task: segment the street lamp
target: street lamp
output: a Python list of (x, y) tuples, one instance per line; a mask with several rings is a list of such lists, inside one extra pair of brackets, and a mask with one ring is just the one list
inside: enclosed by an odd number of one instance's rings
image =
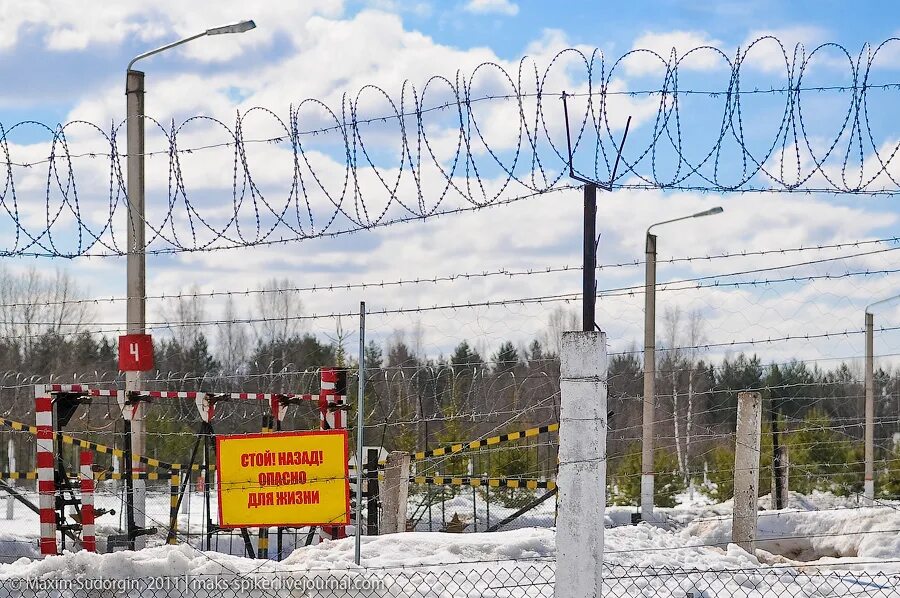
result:
[[(146, 279), (144, 184), (144, 73), (131, 68), (137, 61), (205, 36), (245, 32), (256, 27), (254, 21), (248, 20), (234, 24), (210, 29), (138, 55), (128, 63), (126, 73), (126, 123), (128, 222), (127, 227), (127, 268), (126, 331), (128, 335), (145, 335), (146, 311)], [(145, 481), (131, 479), (132, 459), (126, 458), (126, 511), (129, 547), (135, 548), (134, 541), (141, 537), (145, 522)], [(129, 449), (132, 454), (144, 455), (146, 444), (143, 409), (138, 401), (128, 405), (125, 425), (130, 426), (131, 442)], [(126, 395), (131, 402), (141, 385), (141, 371), (126, 371)], [(144, 464), (137, 464), (137, 470), (145, 470)]]
[(876, 302), (865, 307), (865, 442), (864, 499), (871, 505), (874, 500), (874, 362), (874, 318), (872, 308), (900, 299), (900, 295), (896, 295)]
[(645, 292), (644, 381), (642, 444), (641, 503), (641, 516), (644, 521), (652, 521), (654, 506), (654, 439), (653, 435), (655, 400), (655, 376), (656, 372), (655, 355), (655, 304), (657, 237), (649, 232), (655, 227), (684, 220), (719, 214), (723, 212), (723, 208), (719, 206), (690, 215), (659, 222), (651, 225), (646, 231)]

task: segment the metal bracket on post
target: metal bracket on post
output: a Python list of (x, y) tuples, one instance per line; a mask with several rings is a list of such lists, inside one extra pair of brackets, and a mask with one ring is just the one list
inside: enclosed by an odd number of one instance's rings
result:
[(583, 303), (582, 326), (583, 331), (590, 331), (599, 330), (596, 321), (595, 313), (596, 305), (596, 268), (597, 250), (599, 239), (596, 234), (597, 192), (598, 188), (608, 191), (612, 190), (624, 145), (630, 127), (631, 115), (627, 120), (624, 133), (618, 148), (609, 183), (604, 183), (584, 177), (576, 173), (573, 164), (573, 153), (568, 112), (567, 93), (563, 92), (562, 96), (564, 111), (568, 156), (569, 178), (584, 184), (584, 236), (583, 259)]
[[(133, 439), (132, 430), (132, 421), (138, 418), (142, 419), (140, 412), (144, 399), (137, 390), (125, 392), (119, 391), (117, 397), (123, 418), (124, 436), (123, 461), (126, 492), (125, 504), (126, 518), (126, 533), (123, 541), (115, 542), (133, 551), (136, 547), (135, 540), (142, 536), (156, 534), (156, 528), (138, 525), (135, 515), (135, 499), (133, 455), (132, 444)], [(142, 509), (139, 503), (136, 508)], [(144, 517), (139, 518), (143, 521)]]

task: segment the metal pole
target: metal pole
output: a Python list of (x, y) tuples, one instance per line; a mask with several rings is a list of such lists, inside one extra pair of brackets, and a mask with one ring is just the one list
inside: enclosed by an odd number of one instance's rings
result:
[(126, 529), (127, 545), (129, 550), (135, 550), (136, 528), (134, 508), (134, 489), (132, 452), (131, 448), (133, 441), (133, 432), (130, 420), (126, 419), (123, 423), (124, 448), (123, 453), (124, 468), (123, 475), (125, 479), (125, 507)]
[(583, 250), (583, 314), (582, 319), (583, 331), (595, 331), (596, 278), (596, 222), (597, 200), (597, 187), (592, 184), (584, 184), (584, 227)]
[(865, 413), (865, 460), (864, 497), (867, 503), (871, 504), (874, 499), (874, 339), (874, 314), (866, 312), (865, 317)]
[[(142, 71), (128, 70), (126, 80), (127, 119), (126, 124), (128, 221), (127, 226), (127, 299), (126, 308), (127, 334), (144, 334), (146, 318), (145, 252), (144, 165), (144, 75)], [(146, 435), (143, 403), (138, 405), (131, 420), (132, 441), (130, 447), (132, 454), (146, 455)], [(145, 528), (146, 490), (144, 480), (138, 479), (133, 482), (134, 525), (138, 528)], [(139, 391), (141, 386), (141, 372), (129, 371), (126, 375), (126, 393)], [(128, 467), (139, 473), (146, 471), (145, 465), (127, 463)], [(145, 545), (143, 537), (139, 535), (135, 548), (140, 549)]]
[(655, 362), (655, 297), (656, 275), (656, 236), (648, 232), (646, 236), (645, 261), (645, 314), (644, 337), (644, 380), (642, 446), (641, 503), (641, 515), (643, 520), (649, 521), (653, 520), (654, 500), (654, 450), (655, 382), (656, 367)]
[(360, 302), (360, 309), (359, 320), (360, 324), (359, 339), (359, 362), (358, 385), (356, 442), (356, 507), (355, 530), (355, 564), (360, 566), (361, 554), (362, 507), (363, 467), (364, 416), (365, 370), (365, 302)]

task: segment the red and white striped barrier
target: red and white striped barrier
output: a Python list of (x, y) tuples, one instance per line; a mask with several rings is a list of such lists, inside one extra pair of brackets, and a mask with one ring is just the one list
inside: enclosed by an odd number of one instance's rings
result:
[[(99, 389), (80, 384), (48, 384), (35, 386), (35, 405), (37, 436), (37, 457), (39, 504), (41, 528), (40, 551), (42, 555), (58, 555), (55, 469), (53, 393), (77, 393), (89, 396), (117, 398), (125, 420), (131, 420), (141, 405), (140, 401), (128, 402), (125, 391), (114, 389)], [(186, 399), (195, 401), (202, 419), (207, 423), (213, 419), (216, 403), (221, 400), (252, 400), (268, 402), (274, 421), (283, 421), (288, 405), (302, 401), (317, 401), (320, 413), (320, 429), (325, 430), (346, 429), (346, 415), (343, 409), (347, 402), (347, 395), (337, 395), (338, 369), (323, 367), (320, 371), (320, 390), (319, 394), (275, 393), (212, 393), (201, 391), (143, 391), (139, 393), (142, 398)], [(96, 553), (94, 497), (93, 454), (86, 450), (80, 453), (80, 467), (82, 548)], [(319, 540), (346, 538), (345, 526), (324, 526), (319, 529)]]
[(269, 402), (273, 416), (279, 421), (284, 420), (287, 404), (300, 401), (316, 401), (320, 399), (319, 395), (286, 393), (211, 393), (203, 391), (147, 391), (140, 394), (152, 399), (185, 399), (195, 401), (197, 408), (202, 420), (207, 423), (211, 422), (214, 416), (216, 403), (223, 400), (252, 400)]
[(45, 555), (57, 555), (56, 530), (56, 519), (55, 502), (56, 492), (54, 471), (55, 467), (55, 461), (52, 399), (43, 386), (37, 385), (35, 389), (35, 421), (37, 430), (36, 439), (36, 459), (38, 474), (39, 512), (40, 526), (40, 554)]
[(96, 552), (94, 494), (93, 455), (92, 451), (82, 450), (80, 454), (80, 478), (81, 500), (81, 544), (83, 549), (92, 552)]
[(310, 401), (319, 399), (317, 395), (307, 394), (283, 393), (214, 393), (203, 391), (142, 391), (140, 395), (150, 398), (170, 398), (195, 399), (203, 397), (212, 397), (219, 400), (247, 400), (270, 401), (273, 399), (296, 400), (306, 400)]
[[(320, 430), (338, 430), (346, 428), (346, 415), (340, 407), (347, 405), (347, 395), (337, 395), (336, 387), (338, 380), (338, 370), (331, 368), (322, 368), (320, 375), (320, 393), (318, 398), (320, 415)], [(346, 538), (347, 534), (345, 526), (320, 526), (319, 531), (319, 541)], [(342, 390), (346, 391), (346, 384)]]
[(116, 396), (121, 391), (114, 389), (102, 389), (92, 388), (86, 385), (76, 384), (48, 384), (42, 386), (45, 394), (54, 393), (81, 393), (90, 396)]

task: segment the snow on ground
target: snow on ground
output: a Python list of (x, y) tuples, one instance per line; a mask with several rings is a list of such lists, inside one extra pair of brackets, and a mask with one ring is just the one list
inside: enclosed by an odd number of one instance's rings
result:
[[(831, 564), (837, 567), (875, 569), (883, 571), (900, 571), (900, 564), (895, 562), (900, 556), (900, 508), (891, 505), (868, 508), (838, 508), (816, 511), (790, 509), (760, 512), (758, 518), (757, 548), (808, 564)], [(732, 524), (731, 515), (693, 521), (678, 533), (683, 538), (703, 544), (724, 544), (730, 541)]]
[[(518, 596), (551, 595), (555, 553), (554, 530), (541, 527), (504, 532), (459, 534), (417, 532), (362, 538), (363, 570), (353, 565), (353, 538), (297, 549), (283, 563), (264, 562), (212, 552), (202, 552), (186, 545), (153, 547), (139, 552), (121, 552), (110, 554), (72, 553), (40, 560), (22, 558), (11, 564), (0, 565), (0, 587), (22, 577), (44, 580), (99, 579), (149, 579), (161, 576), (196, 579), (290, 579), (294, 580), (379, 579), (387, 586), (371, 594), (353, 590), (327, 593), (332, 596)], [(823, 596), (857, 596), (873, 587), (894, 589), (897, 581), (877, 576), (863, 578), (833, 574), (828, 577), (804, 575), (792, 570), (763, 568), (755, 557), (733, 545), (722, 548), (692, 545), (695, 540), (644, 524), (608, 530), (606, 546), (606, 565), (612, 569), (606, 577), (606, 596), (683, 596), (727, 598), (751, 595), (761, 598)], [(248, 597), (271, 595), (271, 591), (253, 587), (240, 593)], [(124, 594), (136, 597), (149, 595), (145, 587)], [(691, 573), (670, 573), (674, 569), (692, 569)]]
[[(608, 596), (672, 596), (719, 597), (743, 596), (752, 588), (756, 597), (850, 596), (885, 586), (897, 593), (897, 579), (875, 577), (859, 580), (846, 571), (900, 573), (900, 528), (900, 504), (886, 503), (879, 507), (861, 508), (856, 498), (838, 497), (828, 493), (791, 494), (788, 510), (759, 512), (759, 548), (753, 556), (730, 543), (732, 503), (710, 504), (702, 495), (685, 493), (679, 507), (657, 510), (668, 518), (668, 526), (629, 525), (635, 507), (611, 507), (607, 510), (605, 564), (610, 567)], [(533, 525), (501, 532), (456, 534), (421, 531), (362, 538), (363, 571), (353, 565), (354, 541), (350, 539), (297, 548), (280, 562), (266, 562), (233, 555), (243, 553), (242, 541), (212, 545), (229, 553), (198, 550), (203, 516), (203, 495), (193, 493), (185, 503), (180, 518), (181, 532), (190, 531), (193, 545), (155, 546), (142, 551), (109, 554), (71, 553), (41, 560), (36, 557), (37, 516), (18, 504), (14, 520), (0, 521), (0, 551), (6, 564), (0, 564), (0, 587), (5, 579), (19, 577), (60, 579), (85, 578), (147, 578), (157, 576), (269, 576), (308, 577), (373, 575), (394, 585), (388, 595), (485, 595), (497, 587), (528, 586), (509, 591), (508, 596), (548, 595), (555, 565), (554, 501), (548, 501), (516, 526)], [(488, 505), (481, 494), (464, 492), (431, 506), (432, 528), (439, 529), (455, 515), (475, 522), (481, 530), (487, 525)], [(166, 527), (168, 494), (150, 496), (150, 524)], [(117, 531), (119, 514), (100, 519), (98, 537)], [(489, 507), (491, 524), (516, 510), (493, 501)], [(115, 492), (99, 492), (97, 505), (121, 510)], [(417, 501), (411, 501), (410, 512), (425, 515)], [(762, 497), (760, 508), (769, 508), (769, 497)], [(701, 572), (669, 574), (673, 570), (692, 570)], [(827, 581), (827, 593), (818, 587)], [(253, 590), (240, 595), (257, 596)], [(816, 577), (803, 578), (803, 571)]]

